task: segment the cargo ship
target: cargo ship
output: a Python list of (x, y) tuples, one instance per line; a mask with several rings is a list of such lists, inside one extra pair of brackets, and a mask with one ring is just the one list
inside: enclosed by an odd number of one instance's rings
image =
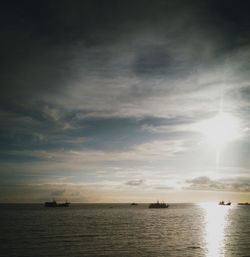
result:
[(230, 206), (231, 204), (231, 202), (230, 201), (226, 203), (223, 201), (219, 202), (219, 205), (223, 205)]
[(67, 202), (62, 203), (58, 203), (54, 200), (51, 202), (45, 202), (44, 205), (46, 207), (69, 207), (70, 203), (66, 201)]
[(250, 203), (246, 202), (244, 203), (238, 203), (238, 205), (250, 205)]
[(161, 204), (158, 200), (156, 203), (151, 203), (149, 206), (149, 208), (168, 208), (169, 206), (170, 205), (163, 202)]

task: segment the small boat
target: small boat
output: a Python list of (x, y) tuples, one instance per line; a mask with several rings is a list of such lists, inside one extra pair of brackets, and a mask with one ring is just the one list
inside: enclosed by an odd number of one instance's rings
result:
[(169, 205), (163, 202), (161, 204), (158, 200), (156, 203), (151, 203), (149, 206), (149, 208), (168, 208), (169, 206)]
[(70, 203), (66, 201), (67, 202), (62, 203), (58, 203), (54, 200), (51, 202), (45, 202), (44, 206), (47, 207), (69, 207)]
[(250, 205), (250, 203), (246, 202), (244, 203), (238, 203), (238, 205)]
[(139, 203), (134, 203), (134, 202), (130, 204), (133, 206), (139, 205), (137, 204)]
[(230, 206), (231, 204), (231, 202), (230, 201), (226, 203), (224, 201), (220, 201), (219, 204), (219, 205), (223, 205)]

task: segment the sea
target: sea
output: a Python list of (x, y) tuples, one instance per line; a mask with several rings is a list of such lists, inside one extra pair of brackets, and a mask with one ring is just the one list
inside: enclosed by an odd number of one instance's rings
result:
[(69, 208), (47, 208), (40, 204), (0, 204), (0, 256), (9, 257), (94, 257), (102, 256), (113, 257), (242, 257), (250, 257), (250, 206), (241, 206), (234, 204), (230, 206), (220, 206), (216, 204), (172, 204), (166, 209), (149, 209), (147, 204), (133, 205), (129, 204), (71, 204)]

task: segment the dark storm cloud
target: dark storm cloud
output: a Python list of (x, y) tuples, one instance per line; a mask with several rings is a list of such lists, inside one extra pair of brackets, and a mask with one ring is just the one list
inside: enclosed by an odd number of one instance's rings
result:
[[(39, 98), (44, 95), (60, 93), (68, 84), (78, 76), (72, 66), (80, 53), (83, 57), (83, 61), (79, 64), (84, 67), (83, 74), (86, 70), (93, 69), (100, 71), (101, 67), (106, 67), (112, 55), (122, 53), (121, 43), (130, 44), (131, 52), (136, 55), (130, 66), (137, 75), (153, 74), (158, 75), (163, 73), (170, 74), (181, 71), (185, 74), (191, 67), (190, 63), (197, 63), (197, 58), (201, 61), (197, 64), (202, 65), (201, 60), (209, 61), (211, 52), (206, 56), (206, 47), (217, 43), (222, 52), (227, 41), (218, 32), (214, 34), (208, 24), (221, 14), (216, 15), (217, 6), (212, 5), (214, 13), (210, 12), (209, 5), (198, 1), (188, 1), (184, 4), (180, 1), (160, 1), (156, 3), (149, 1), (110, 1), (106, 2), (100, 1), (76, 1), (72, 3), (65, 1), (27, 1), (21, 2), (12, 1), (2, 4), (1, 13), (1, 28), (2, 84), (4, 88), (4, 97), (11, 98), (22, 97), (32, 102), (32, 97)], [(104, 46), (112, 46), (112, 53), (107, 52)], [(225, 14), (220, 21), (218, 28), (224, 23)], [(114, 63), (111, 68), (115, 69)], [(210, 14), (214, 16), (209, 19)], [(226, 20), (226, 25), (230, 22)], [(202, 43), (206, 40), (206, 45)]]
[[(238, 18), (241, 27), (247, 26), (248, 20), (244, 10), (246, 6), (236, 5), (236, 15), (231, 11), (234, 6), (232, 1), (217, 4), (215, 0), (201, 3), (197, 1), (160, 1), (156, 3), (149, 1), (76, 1), (72, 3), (65, 1), (26, 1), (22, 2), (10, 1), (2, 4), (1, 13), (1, 40), (2, 48), (1, 84), (3, 88), (1, 99), (9, 105), (20, 103), (26, 105), (26, 109), (34, 109), (32, 105), (38, 101), (55, 102), (63, 109), (62, 105), (72, 98), (73, 108), (80, 104), (82, 108), (90, 112), (98, 105), (90, 106), (87, 99), (92, 98), (92, 102), (96, 102), (102, 97), (110, 104), (116, 100), (126, 103), (130, 99), (137, 102), (150, 96), (172, 92), (167, 90), (167, 86), (173, 89), (176, 85), (169, 83), (162, 88), (157, 81), (142, 81), (128, 82), (127, 89), (120, 88), (115, 79), (113, 87), (109, 85), (110, 81), (104, 82), (104, 77), (131, 76), (130, 71), (139, 77), (178, 77), (185, 76), (198, 67), (206, 66), (224, 53), (227, 42), (232, 42), (236, 46), (234, 30), (230, 30), (232, 21), (236, 27)], [(131, 57), (127, 59), (117, 60), (117, 56), (124, 54)], [(75, 90), (72, 97), (69, 93), (76, 85), (80, 83), (79, 90)], [(84, 100), (74, 98), (78, 93)], [(102, 92), (110, 92), (110, 98)], [(98, 86), (98, 76), (102, 82)], [(240, 16), (242, 11), (244, 19)]]
[(164, 47), (162, 47), (162, 49), (158, 47), (153, 47), (155, 48), (148, 47), (149, 49), (145, 48), (143, 52), (138, 51), (137, 56), (134, 65), (134, 70), (137, 74), (142, 75), (148, 76), (157, 75), (161, 75), (164, 73), (173, 73), (176, 71), (171, 69), (174, 69), (177, 65), (174, 59), (169, 55), (167, 53)]
[[(12, 1), (2, 4), (1, 15), (2, 32), (1, 36), (2, 52), (1, 83), (4, 89), (0, 99), (6, 99), (10, 105), (10, 101), (26, 103), (35, 102), (41, 99), (51, 102), (51, 98), (61, 106), (64, 100), (68, 98), (68, 93), (75, 84), (80, 84), (84, 95), (89, 94), (89, 97), (99, 97), (92, 94), (92, 91), (112, 90), (104, 82), (101, 87), (88, 80), (82, 81), (81, 73), (84, 78), (101, 78), (119, 76), (125, 72), (125, 76), (130, 76), (129, 71), (137, 76), (166, 77), (186, 76), (197, 67), (206, 66), (223, 54), (229, 41), (236, 46), (238, 41), (233, 40), (233, 31), (223, 29), (230, 27), (232, 13), (227, 14), (227, 9), (223, 12), (220, 4), (210, 1), (202, 3), (198, 1), (160, 1), (156, 3), (149, 1), (106, 1), (76, 1), (72, 3), (65, 1), (27, 1), (21, 2)], [(151, 95), (162, 93), (162, 89), (156, 86), (157, 82), (152, 81), (141, 86), (139, 81), (139, 85), (132, 83), (130, 91), (128, 86), (128, 92), (123, 92), (114, 96), (123, 101), (127, 101), (129, 97), (136, 100)], [(118, 62), (113, 58), (123, 54), (132, 55), (130, 60), (122, 60)], [(239, 22), (243, 26), (248, 23), (247, 16)], [(84, 110), (94, 108), (82, 103)], [(243, 8), (238, 7), (237, 12), (241, 12)], [(238, 19), (241, 14), (237, 13)], [(76, 105), (81, 101), (77, 100)]]
[(249, 43), (249, 36), (250, 20), (248, 12), (250, 5), (249, 1), (239, 1), (239, 2), (232, 0), (226, 1), (228, 0), (224, 0), (220, 1), (210, 1), (209, 5), (210, 9), (210, 12), (214, 14), (215, 19), (220, 22), (220, 26), (230, 35), (231, 43), (237, 44), (238, 43)]

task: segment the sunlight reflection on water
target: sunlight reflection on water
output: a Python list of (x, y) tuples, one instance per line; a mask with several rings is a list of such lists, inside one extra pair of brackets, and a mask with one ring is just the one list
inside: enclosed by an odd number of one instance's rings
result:
[(204, 232), (204, 237), (206, 248), (206, 257), (221, 257), (225, 256), (225, 230), (228, 225), (228, 216), (231, 206), (220, 206), (216, 204), (206, 204), (201, 206), (204, 208), (205, 227)]

